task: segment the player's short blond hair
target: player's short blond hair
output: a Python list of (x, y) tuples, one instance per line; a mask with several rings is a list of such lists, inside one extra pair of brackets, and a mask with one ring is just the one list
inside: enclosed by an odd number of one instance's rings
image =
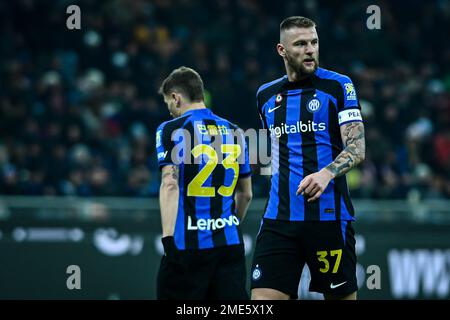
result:
[(316, 23), (312, 20), (308, 18), (301, 16), (291, 16), (282, 21), (280, 25), (280, 33), (283, 31), (296, 27), (299, 28), (308, 28), (315, 27)]

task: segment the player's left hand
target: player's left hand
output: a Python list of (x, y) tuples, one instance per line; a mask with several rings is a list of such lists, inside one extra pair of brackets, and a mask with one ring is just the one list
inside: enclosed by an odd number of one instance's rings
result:
[(296, 194), (297, 196), (300, 194), (308, 198), (308, 202), (314, 201), (320, 197), (333, 177), (332, 173), (328, 169), (324, 168), (318, 172), (309, 175), (304, 178), (300, 183)]

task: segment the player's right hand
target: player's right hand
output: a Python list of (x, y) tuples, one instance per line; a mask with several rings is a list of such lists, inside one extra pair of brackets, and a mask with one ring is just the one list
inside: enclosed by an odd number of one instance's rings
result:
[(296, 195), (302, 194), (301, 195), (308, 198), (307, 202), (311, 202), (317, 200), (325, 190), (331, 179), (333, 178), (331, 174), (328, 170), (324, 168), (318, 172), (311, 174), (307, 176), (300, 182)]

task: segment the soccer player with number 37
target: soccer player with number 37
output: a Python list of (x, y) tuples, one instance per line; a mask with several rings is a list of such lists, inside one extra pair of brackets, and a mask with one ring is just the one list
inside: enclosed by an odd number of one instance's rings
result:
[(272, 154), (272, 166), (271, 189), (262, 224), (258, 236), (252, 266), (252, 299), (288, 299), (296, 298), (303, 265), (307, 264), (311, 273), (310, 291), (322, 292), (326, 299), (356, 299), (356, 260), (354, 231), (352, 226), (354, 212), (346, 182), (345, 174), (365, 158), (364, 128), (355, 89), (350, 77), (319, 67), (319, 40), (315, 23), (308, 18), (296, 16), (285, 19), (280, 26), (280, 42), (277, 46), (278, 54), (283, 58), (287, 75), (261, 86), (257, 93), (257, 104), (263, 127), (270, 131)]

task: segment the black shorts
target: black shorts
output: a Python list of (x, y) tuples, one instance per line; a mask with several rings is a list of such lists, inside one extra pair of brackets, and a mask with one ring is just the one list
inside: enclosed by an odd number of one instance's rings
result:
[(177, 259), (163, 255), (157, 279), (157, 299), (186, 300), (248, 300), (249, 296), (246, 287), (246, 276), (245, 253), (243, 245), (234, 245), (209, 249), (195, 250), (179, 250), (177, 253)]
[(264, 219), (258, 236), (252, 265), (251, 288), (272, 288), (290, 295), (291, 299), (296, 299), (301, 275), (305, 262), (311, 271), (311, 280), (309, 290), (333, 296), (341, 296), (350, 294), (357, 290), (356, 271), (356, 260), (354, 232), (351, 221), (284, 221), (268, 219)]

